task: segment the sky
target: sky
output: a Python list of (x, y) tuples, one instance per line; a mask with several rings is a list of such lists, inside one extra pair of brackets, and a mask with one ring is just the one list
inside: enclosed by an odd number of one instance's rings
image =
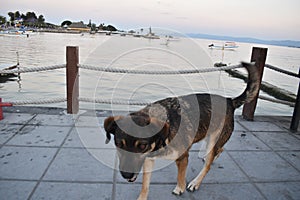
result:
[(47, 22), (59, 24), (65, 20), (90, 22), (89, 20), (98, 25), (101, 23), (110, 24), (121, 30), (135, 29), (148, 26), (170, 29), (183, 33), (198, 33), (242, 37), (250, 37), (269, 40), (296, 40), (300, 41), (300, 0), (77, 0), (1, 0), (0, 5), (0, 15), (7, 17), (8, 11), (25, 13), (29, 11), (33, 11), (38, 15), (42, 14), (45, 18)]

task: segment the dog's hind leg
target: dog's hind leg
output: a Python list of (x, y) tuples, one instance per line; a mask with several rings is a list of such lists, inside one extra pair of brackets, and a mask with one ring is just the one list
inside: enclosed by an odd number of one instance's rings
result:
[(195, 190), (199, 189), (200, 185), (203, 180), (205, 176), (208, 172), (213, 161), (214, 161), (215, 155), (215, 149), (213, 148), (207, 155), (206, 159), (205, 160), (204, 166), (200, 172), (197, 176), (197, 177), (192, 180), (188, 185), (187, 190), (191, 192), (195, 191)]
[(151, 174), (154, 166), (154, 160), (149, 158), (146, 158), (144, 162), (143, 169), (143, 176), (142, 185), (142, 189), (138, 198), (138, 200), (147, 200), (148, 195), (149, 191), (150, 182), (151, 178)]
[(172, 193), (176, 195), (180, 195), (185, 191), (186, 187), (186, 173), (188, 162), (188, 153), (186, 153), (178, 159), (176, 160), (176, 164), (178, 169), (177, 182), (177, 186), (175, 188)]

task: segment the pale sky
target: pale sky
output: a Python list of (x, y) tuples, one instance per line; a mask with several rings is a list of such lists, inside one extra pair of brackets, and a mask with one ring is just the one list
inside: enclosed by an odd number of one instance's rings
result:
[(87, 24), (90, 18), (94, 24), (100, 25), (100, 23), (111, 24), (117, 28), (125, 30), (151, 26), (175, 30), (184, 33), (199, 33), (243, 37), (251, 37), (270, 40), (300, 40), (300, 0), (82, 0), (78, 1), (74, 0), (1, 0), (0, 7), (0, 15), (7, 17), (9, 11), (25, 13), (29, 11), (33, 11), (38, 15), (43, 14), (47, 22), (58, 24), (65, 20), (78, 21), (83, 21)]

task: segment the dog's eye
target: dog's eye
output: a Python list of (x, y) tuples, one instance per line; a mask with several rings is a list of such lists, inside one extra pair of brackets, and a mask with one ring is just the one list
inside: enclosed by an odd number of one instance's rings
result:
[(147, 146), (147, 144), (141, 143), (139, 145), (138, 143), (138, 148), (141, 150), (145, 150)]

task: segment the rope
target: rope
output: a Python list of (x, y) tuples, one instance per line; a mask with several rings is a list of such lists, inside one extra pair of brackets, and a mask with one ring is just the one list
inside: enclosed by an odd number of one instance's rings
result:
[(7, 74), (22, 73), (35, 72), (51, 70), (59, 69), (67, 67), (66, 66), (66, 64), (62, 64), (58, 65), (49, 66), (41, 67), (34, 67), (18, 69), (8, 70), (0, 70), (0, 74)]
[(269, 101), (274, 103), (278, 103), (286, 105), (293, 107), (295, 107), (295, 103), (290, 102), (276, 99), (270, 98), (265, 96), (259, 95), (259, 98), (263, 100)]
[(107, 104), (124, 105), (130, 105), (143, 106), (148, 105), (151, 103), (149, 102), (137, 101), (133, 101), (117, 100), (112, 100), (98, 99), (82, 97), (79, 97), (79, 101), (91, 103)]
[(287, 75), (292, 76), (299, 78), (300, 78), (300, 75), (293, 72), (292, 72), (285, 70), (279, 68), (271, 65), (269, 64), (265, 64), (265, 68), (266, 67), (272, 70), (282, 73)]
[(214, 68), (195, 69), (187, 70), (167, 71), (162, 71), (142, 70), (131, 70), (127, 69), (113, 68), (99, 67), (88, 65), (79, 64), (78, 67), (84, 69), (98, 71), (116, 73), (123, 73), (138, 74), (142, 74), (161, 75), (167, 75), (186, 74), (205, 73), (210, 72), (221, 71), (234, 69), (239, 68), (243, 67), (242, 66), (241, 64)]
[(50, 99), (45, 99), (29, 100), (22, 100), (9, 102), (12, 103), (15, 107), (16, 105), (20, 105), (37, 104), (45, 104), (56, 103), (65, 102), (66, 100), (66, 98), (62, 97), (59, 97)]
[[(133, 101), (119, 100), (99, 99), (83, 97), (79, 97), (79, 101), (83, 102), (94, 103), (105, 104), (124, 105), (128, 105), (143, 106), (151, 104), (151, 102), (139, 101)], [(66, 98), (62, 97), (56, 97), (58, 98), (47, 99), (27, 100), (12, 101), (9, 103), (11, 103), (15, 106), (20, 105), (39, 104), (45, 104), (58, 103), (65, 102), (66, 100)], [(295, 106), (295, 103), (279, 100), (260, 95), (259, 96), (260, 99), (276, 103), (279, 103), (293, 107)]]
[[(240, 64), (236, 65), (225, 66), (216, 68), (193, 69), (189, 70), (167, 71), (163, 71), (141, 70), (134, 70), (115, 68), (100, 67), (88, 65), (78, 64), (78, 67), (84, 69), (98, 71), (116, 73), (120, 73), (141, 74), (164, 75), (186, 74), (188, 74), (203, 73), (221, 71), (234, 69), (243, 67)], [(0, 74), (9, 74), (20, 73), (37, 72), (65, 68), (67, 64), (62, 64), (58, 65), (49, 66), (41, 67), (36, 67), (8, 70), (0, 70)], [(285, 70), (279, 68), (265, 63), (265, 67), (275, 71), (299, 78), (300, 78), (300, 75), (293, 72), (292, 72)]]

